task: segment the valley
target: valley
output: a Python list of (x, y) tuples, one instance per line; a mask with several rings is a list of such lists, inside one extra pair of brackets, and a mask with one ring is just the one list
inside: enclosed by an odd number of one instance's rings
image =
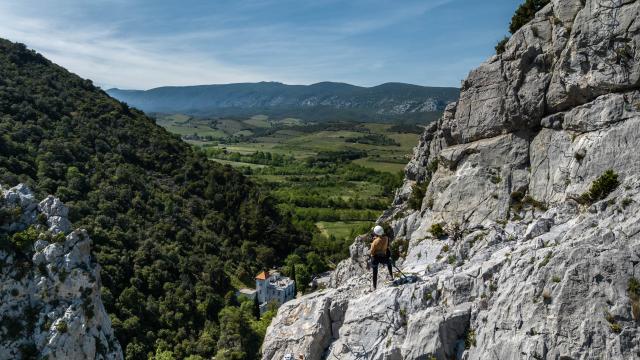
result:
[(156, 122), (203, 152), (212, 161), (231, 166), (247, 175), (274, 197), (280, 211), (291, 217), (298, 226), (313, 234), (316, 249), (323, 249), (322, 257), (328, 260), (329, 269), (348, 255), (348, 246), (354, 237), (369, 230), (382, 211), (388, 207), (394, 197), (394, 191), (401, 183), (403, 170), (424, 128), (415, 124), (362, 123), (350, 122), (307, 122), (296, 118), (273, 119), (265, 115), (256, 115), (245, 119), (237, 118), (207, 119), (181, 114), (155, 114)]

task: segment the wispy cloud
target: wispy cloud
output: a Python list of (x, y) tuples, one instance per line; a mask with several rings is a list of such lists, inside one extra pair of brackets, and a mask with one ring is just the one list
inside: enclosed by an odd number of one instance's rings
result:
[[(441, 85), (457, 84), (462, 67), (479, 56), (458, 56), (458, 61), (438, 63), (425, 58), (425, 51), (412, 45), (413, 40), (427, 38), (424, 33), (402, 34), (405, 25), (458, 0), (408, 0), (400, 2), (391, 0), (317, 0), (306, 2), (295, 0), (235, 0), (231, 2), (212, 2), (200, 0), (183, 0), (184, 4), (169, 0), (52, 0), (45, 2), (34, 0), (21, 1), (0, 3), (0, 36), (27, 44), (57, 63), (103, 87), (146, 88), (168, 85), (182, 85), (276, 80), (291, 83), (308, 83), (327, 80), (351, 82), (361, 85), (373, 85), (386, 81), (400, 81)], [(427, 31), (428, 24), (419, 24), (420, 31)], [(454, 71), (455, 75), (445, 74), (438, 69)]]
[(165, 85), (180, 85), (210, 83), (222, 83), (242, 81), (256, 81), (266, 77), (251, 69), (223, 63), (212, 57), (204, 54), (184, 52), (176, 53), (171, 51), (174, 41), (163, 42), (157, 39), (150, 43), (144, 39), (125, 38), (108, 29), (99, 29), (85, 26), (72, 33), (61, 28), (58, 24), (42, 19), (26, 18), (11, 12), (4, 8), (0, 12), (0, 35), (14, 41), (23, 42), (42, 53), (49, 58), (84, 77), (90, 78), (103, 87), (116, 86), (126, 88), (147, 88)]

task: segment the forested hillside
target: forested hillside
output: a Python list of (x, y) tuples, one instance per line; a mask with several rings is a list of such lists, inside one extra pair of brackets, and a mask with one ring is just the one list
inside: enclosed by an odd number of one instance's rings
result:
[[(226, 294), (232, 289), (230, 277), (250, 280), (256, 271), (275, 264), (298, 247), (308, 242), (308, 235), (297, 232), (286, 218), (280, 216), (269, 198), (243, 176), (229, 167), (215, 164), (157, 125), (140, 111), (132, 109), (113, 99), (87, 81), (72, 74), (22, 45), (0, 39), (0, 183), (7, 185), (26, 183), (41, 196), (53, 193), (68, 205), (73, 226), (86, 228), (94, 242), (95, 254), (102, 267), (103, 301), (112, 318), (113, 326), (128, 359), (145, 359), (155, 351), (170, 350), (180, 358), (192, 353), (208, 358), (220, 351), (220, 358), (252, 358), (258, 350), (259, 340), (254, 325), (239, 308), (235, 297)], [(219, 326), (219, 314), (228, 321)]]

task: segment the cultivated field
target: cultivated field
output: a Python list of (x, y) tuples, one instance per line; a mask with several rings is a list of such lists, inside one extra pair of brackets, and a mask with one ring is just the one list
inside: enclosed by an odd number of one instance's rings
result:
[(256, 182), (269, 189), (280, 205), (280, 209), (302, 222), (314, 223), (319, 236), (336, 239), (346, 245), (358, 231), (365, 231), (391, 201), (394, 187), (400, 183), (401, 173), (418, 141), (422, 129), (414, 125), (402, 127), (379, 123), (306, 123), (296, 119), (271, 119), (261, 114), (247, 119), (201, 119), (179, 114), (157, 116), (158, 124), (179, 135), (186, 141), (206, 151), (213, 161), (239, 168)]

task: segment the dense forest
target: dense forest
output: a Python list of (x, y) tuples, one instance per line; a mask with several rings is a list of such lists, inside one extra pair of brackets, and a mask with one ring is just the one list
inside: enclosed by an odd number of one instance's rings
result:
[[(258, 321), (252, 312), (253, 304), (234, 298), (232, 280), (250, 282), (258, 270), (280, 264), (287, 255), (312, 242), (309, 234), (294, 227), (289, 219), (278, 211), (272, 198), (231, 167), (216, 164), (155, 124), (152, 118), (111, 98), (90, 82), (72, 74), (22, 45), (0, 39), (0, 183), (11, 186), (20, 182), (28, 184), (40, 196), (55, 194), (68, 205), (74, 226), (87, 228), (93, 240), (95, 255), (102, 268), (103, 300), (127, 359), (183, 357), (229, 359), (250, 359), (256, 356), (268, 317)], [(9, 235), (1, 234), (0, 241)]]

